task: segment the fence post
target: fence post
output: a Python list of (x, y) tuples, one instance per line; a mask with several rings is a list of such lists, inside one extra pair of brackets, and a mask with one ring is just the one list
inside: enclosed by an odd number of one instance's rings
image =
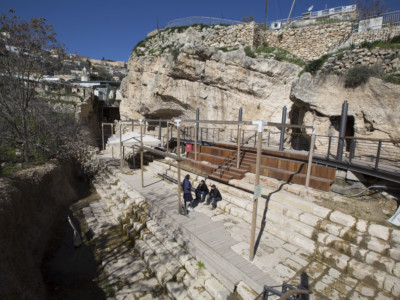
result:
[(329, 160), (330, 152), (332, 137), (333, 136), (329, 136), (328, 139), (328, 143), (327, 158), (325, 159)]
[(256, 226), (257, 214), (257, 210), (258, 200), (261, 195), (260, 175), (261, 163), (261, 146), (262, 136), (264, 124), (262, 121), (257, 121), (258, 127), (258, 142), (257, 147), (256, 170), (256, 174), (254, 191), (253, 202), (252, 222), (251, 231), (250, 244), (249, 257), (249, 261), (253, 261), (254, 257), (255, 237)]
[(315, 143), (316, 132), (316, 128), (314, 126), (313, 129), (310, 146), (309, 153), (307, 169), (306, 182), (306, 187), (309, 187), (310, 178), (312, 169), (312, 165), (313, 155)]
[[(282, 151), (283, 151), (284, 140), (285, 134), (285, 126), (282, 126), (281, 128), (280, 139), (279, 150)], [(282, 124), (285, 124), (286, 122), (287, 107), (285, 106), (283, 107), (282, 116)]]
[(159, 121), (159, 129), (158, 134), (158, 138), (161, 142), (161, 118)]
[(142, 187), (144, 187), (144, 183), (143, 168), (143, 134), (142, 119), (139, 120), (140, 126), (140, 142), (141, 150), (140, 154), (141, 166), (141, 181)]
[(134, 132), (134, 121), (133, 119), (131, 124), (132, 128), (132, 132)]
[(348, 110), (348, 102), (346, 101), (345, 100), (342, 106), (342, 112), (340, 125), (340, 129), (338, 145), (337, 154), (337, 160), (342, 160), (343, 155), (344, 139), (346, 131), (347, 118)]
[(377, 154), (376, 158), (375, 169), (378, 169), (379, 162), (380, 160), (380, 156), (382, 144), (382, 143), (381, 139), (378, 144)]
[(102, 146), (103, 152), (105, 150), (104, 139), (104, 125), (102, 122)]
[(181, 212), (181, 164), (180, 137), (180, 129), (179, 131), (180, 125), (180, 121), (182, 120), (175, 120), (177, 128), (177, 152), (178, 160), (177, 165), (178, 167), (177, 174), (178, 179), (177, 177), (178, 182), (177, 183), (178, 201), (178, 212)]
[[(238, 128), (237, 145), (237, 166), (238, 170), (240, 166), (240, 149), (241, 139), (240, 141), (241, 135), (241, 123), (238, 123)], [(239, 108), (239, 112), (238, 121), (241, 122), (242, 120), (242, 107)]]
[(351, 163), (353, 158), (354, 158), (355, 153), (355, 149), (356, 141), (355, 139), (351, 139), (350, 149), (350, 153), (349, 162)]
[(122, 169), (123, 164), (123, 160), (122, 145), (122, 126), (121, 121), (119, 121), (119, 125), (120, 137), (120, 146), (119, 144), (120, 148), (120, 166)]
[(167, 124), (167, 154), (169, 151), (169, 140), (170, 142), (169, 133), (169, 127), (170, 125), (168, 121)]

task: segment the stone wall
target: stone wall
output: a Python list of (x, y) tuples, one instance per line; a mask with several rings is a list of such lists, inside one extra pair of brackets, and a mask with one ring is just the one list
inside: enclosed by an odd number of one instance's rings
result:
[[(386, 40), (400, 34), (400, 27), (389, 27), (378, 30), (371, 30), (361, 33), (353, 32), (353, 24), (347, 21), (339, 23), (314, 25), (300, 28), (290, 28), (278, 30), (270, 30), (266, 31), (257, 27), (254, 22), (230, 26), (219, 25), (211, 26), (197, 25), (186, 28), (169, 28), (165, 30), (150, 33), (147, 39), (140, 46), (135, 48), (134, 52), (139, 55), (159, 55), (166, 52), (170, 52), (171, 49), (179, 49), (188, 44), (219, 48), (224, 47), (229, 49), (236, 48), (242, 48), (249, 46), (254, 49), (260, 47), (266, 43), (270, 46), (286, 49), (294, 55), (306, 61), (311, 61), (340, 48), (347, 47), (351, 44), (358, 45), (365, 41), (373, 42), (379, 40)], [(297, 23), (293, 23), (295, 27)]]
[(269, 46), (277, 47), (285, 49), (289, 51), (294, 55), (306, 61), (314, 60), (329, 52), (334, 47), (339, 44), (351, 34), (352, 30), (351, 23), (346, 22), (332, 24), (318, 25), (300, 28), (292, 28), (280, 30), (260, 31), (258, 33), (261, 37), (258, 43), (266, 41)]
[(396, 75), (400, 75), (400, 50), (397, 50), (375, 48), (371, 50), (365, 49), (359, 49), (347, 50), (340, 53), (332, 55), (324, 65), (321, 69), (324, 72), (330, 72), (335, 71), (339, 73), (343, 73), (347, 70), (355, 66), (360, 65), (364, 65), (374, 67), (378, 73), (382, 72), (386, 74), (393, 73)]
[(400, 35), (400, 26), (396, 27), (388, 27), (376, 30), (369, 30), (364, 32), (358, 33), (359, 32), (353, 33), (353, 34), (350, 40), (353, 44), (358, 45), (359, 45), (365, 41), (370, 42), (372, 42), (380, 40), (387, 40), (397, 35)]
[(134, 50), (138, 55), (159, 55), (172, 49), (178, 49), (188, 44), (195, 45), (200, 45), (213, 47), (242, 48), (246, 46), (254, 47), (255, 35), (255, 22), (248, 23), (230, 26), (218, 25), (212, 26), (194, 25), (186, 29), (178, 28), (169, 28), (155, 34), (151, 34), (146, 41)]

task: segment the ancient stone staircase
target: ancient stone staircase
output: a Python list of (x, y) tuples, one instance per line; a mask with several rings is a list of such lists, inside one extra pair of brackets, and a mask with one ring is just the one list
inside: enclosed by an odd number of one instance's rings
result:
[[(96, 244), (96, 248), (100, 255), (104, 269), (107, 274), (107, 280), (119, 288), (115, 295), (117, 299), (146, 299), (155, 297), (159, 299), (226, 299), (230, 292), (199, 262), (163, 228), (150, 218), (150, 207), (144, 197), (119, 178), (121, 174), (120, 169), (111, 163), (107, 162), (98, 165), (98, 172), (93, 184), (101, 198), (82, 209), (88, 226), (92, 230)], [(112, 243), (120, 246), (112, 246), (105, 244), (104, 240), (107, 236), (115, 235), (113, 228), (120, 228), (124, 236), (134, 244), (134, 248), (129, 248), (126, 243)]]
[[(326, 297), (330, 299), (393, 299), (400, 296), (400, 231), (392, 228), (358, 219), (347, 214), (320, 206), (316, 200), (318, 194), (315, 190), (302, 187), (294, 190), (298, 195), (264, 185), (263, 194), (267, 198), (260, 201), (257, 211), (257, 228), (263, 232), (255, 260), (266, 273), (274, 274), (275, 279), (294, 281), (304, 269), (310, 276), (311, 286), (315, 293), (317, 299)], [(226, 225), (235, 236), (242, 236), (243, 240), (232, 247), (246, 256), (253, 203), (252, 194), (254, 174), (246, 174), (243, 180), (231, 179), (228, 185), (208, 179), (207, 184), (215, 183), (223, 195), (223, 200), (219, 202), (217, 212), (210, 215), (213, 219), (226, 221)], [(160, 162), (153, 162), (150, 167), (176, 179), (176, 168)], [(237, 232), (236, 227), (243, 227), (243, 232)], [(191, 178), (200, 179), (193, 172)], [(207, 213), (201, 206), (200, 211)], [(267, 216), (263, 223), (263, 215)]]

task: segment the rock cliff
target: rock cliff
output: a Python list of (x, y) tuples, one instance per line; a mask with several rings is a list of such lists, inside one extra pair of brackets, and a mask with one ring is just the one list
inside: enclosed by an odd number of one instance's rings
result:
[(280, 62), (270, 59), (254, 59), (247, 57), (243, 51), (224, 52), (201, 46), (185, 46), (177, 56), (170, 54), (164, 54), (160, 56), (151, 56), (131, 57), (128, 65), (129, 73), (122, 83), (121, 88), (123, 99), (120, 106), (122, 119), (127, 119), (138, 116), (138, 113), (148, 118), (171, 118), (175, 117), (194, 118), (196, 107), (200, 108), (202, 119), (217, 119), (236, 120), (239, 107), (243, 107), (245, 120), (260, 119), (267, 119), (273, 121), (280, 121), (283, 105), (291, 106), (290, 93), (290, 86), (301, 70), (299, 66), (285, 62)]
[(400, 86), (385, 82), (373, 77), (365, 84), (356, 88), (345, 88), (343, 76), (320, 74), (313, 76), (307, 72), (298, 78), (301, 68), (296, 65), (271, 59), (257, 58), (250, 58), (241, 50), (226, 52), (207, 47), (187, 45), (182, 48), (179, 53), (169, 53), (158, 56), (131, 56), (128, 65), (128, 76), (122, 81), (121, 90), (123, 98), (120, 106), (122, 119), (129, 119), (143, 117), (155, 119), (162, 118), (194, 118), (196, 107), (200, 108), (201, 119), (215, 119), (236, 120), (239, 107), (243, 107), (243, 115), (245, 120), (261, 119), (276, 122), (281, 120), (282, 107), (286, 105), (288, 109), (287, 120), (295, 124), (317, 125), (318, 135), (337, 134), (341, 107), (344, 100), (348, 100), (351, 130), (353, 135), (380, 138), (400, 138), (399, 108)]

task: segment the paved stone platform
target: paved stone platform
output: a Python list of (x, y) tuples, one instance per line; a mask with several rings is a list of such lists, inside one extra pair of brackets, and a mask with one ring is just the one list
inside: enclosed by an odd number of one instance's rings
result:
[(243, 280), (252, 288), (257, 292), (261, 292), (264, 284), (273, 285), (281, 285), (261, 269), (256, 264), (249, 261), (231, 248), (240, 242), (234, 239), (223, 223), (216, 220), (212, 220), (212, 214), (205, 213), (206, 208), (210, 212), (208, 206), (203, 208), (203, 212), (197, 208), (187, 216), (183, 216), (178, 213), (178, 206), (176, 186), (162, 180), (154, 173), (147, 171), (144, 175), (145, 186), (142, 189), (140, 178), (140, 172), (136, 172), (132, 175), (118, 174), (119, 178), (127, 183), (134, 189), (143, 195), (151, 206), (150, 214), (152, 218), (168, 227), (172, 230), (179, 230), (182, 241), (192, 254), (205, 263), (206, 267), (211, 271), (229, 288), (233, 291), (234, 287)]

